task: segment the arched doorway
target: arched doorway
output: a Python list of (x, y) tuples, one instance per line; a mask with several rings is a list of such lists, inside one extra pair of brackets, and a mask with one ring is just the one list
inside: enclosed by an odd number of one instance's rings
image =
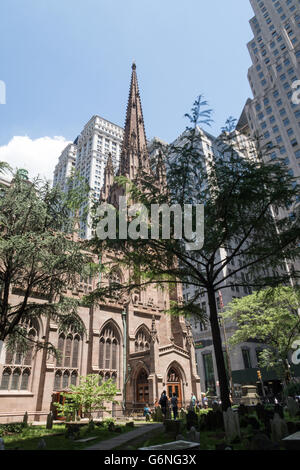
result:
[(144, 404), (149, 403), (149, 391), (148, 376), (147, 372), (143, 369), (142, 368), (138, 375), (136, 381), (136, 398), (137, 404), (143, 405)]
[(181, 408), (182, 406), (182, 392), (181, 379), (180, 375), (175, 367), (171, 367), (168, 372), (167, 379), (167, 394), (170, 400), (174, 392), (176, 394), (178, 401), (178, 407)]

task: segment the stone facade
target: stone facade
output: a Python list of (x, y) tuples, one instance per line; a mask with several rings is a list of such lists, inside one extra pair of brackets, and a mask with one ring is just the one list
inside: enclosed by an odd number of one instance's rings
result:
[[(94, 373), (115, 380), (119, 390), (117, 411), (142, 408), (145, 403), (153, 404), (163, 391), (176, 392), (182, 405), (188, 404), (192, 393), (200, 398), (200, 381), (196, 370), (195, 351), (191, 330), (186, 325), (183, 318), (173, 318), (165, 314), (170, 304), (170, 293), (153, 286), (143, 290), (133, 292), (131, 296), (126, 298), (118, 297), (108, 299), (104, 302), (92, 307), (80, 307), (79, 314), (87, 332), (81, 337), (72, 331), (65, 335), (59, 332), (56, 324), (43, 320), (36, 324), (30, 325), (30, 334), (40, 340), (52, 342), (63, 354), (59, 362), (45, 351), (30, 352), (24, 357), (17, 353), (11, 354), (3, 348), (0, 359), (0, 422), (20, 420), (27, 410), (30, 420), (43, 420), (53, 407), (52, 402), (58, 400), (61, 392), (68, 390), (70, 384), (77, 384), (80, 376)], [(130, 92), (125, 129), (125, 135), (120, 168), (126, 174), (128, 170), (133, 178), (142, 167), (149, 170), (145, 133), (137, 82), (135, 66), (133, 66)], [(90, 279), (88, 283), (79, 282), (75, 291), (67, 291), (63, 294), (78, 299), (95, 289), (99, 279)], [(109, 167), (113, 164), (110, 158), (105, 172), (106, 181), (103, 193), (106, 198), (115, 200), (120, 191), (109, 176)], [(100, 283), (118, 282), (125, 283), (129, 276), (129, 270), (118, 269), (113, 274), (113, 279), (102, 276)], [(109, 258), (117, 260), (118, 254), (107, 250), (98, 262), (106, 262)], [(128, 146), (136, 131), (139, 137), (138, 142), (143, 143), (143, 154), (140, 147)], [(11, 294), (11, 303), (19, 303), (21, 293), (15, 290)], [(182, 294), (179, 287), (172, 294), (172, 300), (182, 301)], [(47, 302), (37, 294), (35, 302)], [(137, 112), (131, 112), (138, 101)]]

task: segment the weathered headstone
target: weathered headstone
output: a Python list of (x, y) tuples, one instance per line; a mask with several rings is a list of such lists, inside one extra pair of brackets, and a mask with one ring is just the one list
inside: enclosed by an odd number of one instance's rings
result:
[(23, 418), (23, 423), (24, 427), (27, 427), (28, 425), (28, 415), (27, 411), (26, 411)]
[(187, 414), (185, 410), (183, 409), (181, 409), (179, 413), (179, 414), (180, 421), (181, 419), (184, 423), (185, 424), (186, 424), (187, 418)]
[(182, 434), (178, 434), (176, 437), (176, 441), (180, 440), (184, 440), (185, 439), (183, 435)]
[(165, 420), (164, 423), (165, 432), (170, 434), (174, 436), (174, 438), (179, 434), (182, 428), (182, 421), (180, 420), (174, 420), (168, 419), (170, 420)]
[(272, 441), (275, 442), (279, 442), (288, 435), (288, 428), (286, 422), (278, 415), (280, 414), (275, 413), (273, 420), (271, 420), (271, 433)]
[(191, 427), (190, 431), (187, 433), (187, 437), (190, 442), (200, 442), (200, 432), (197, 432), (195, 428), (196, 427)]
[(299, 405), (292, 397), (288, 397), (287, 399), (287, 403), (288, 411), (291, 417), (296, 417), (299, 411)]
[(250, 449), (253, 450), (259, 450), (257, 451), (266, 450), (272, 450), (276, 449), (276, 444), (273, 443), (265, 434), (261, 433), (257, 433), (253, 438), (251, 442)]
[(283, 407), (279, 404), (275, 404), (274, 411), (275, 413), (279, 414), (279, 415), (283, 420), (284, 418), (284, 411)]
[(241, 437), (240, 429), (239, 418), (238, 414), (234, 412), (231, 408), (228, 408), (226, 412), (223, 412), (224, 426), (225, 427), (226, 439), (229, 442)]
[(47, 416), (46, 430), (47, 429), (52, 429), (53, 425), (53, 414), (51, 411)]
[(163, 416), (162, 412), (161, 407), (157, 407), (156, 412), (156, 421), (158, 422), (162, 422), (163, 420)]
[(0, 438), (0, 450), (5, 450), (5, 447), (3, 438)]
[(41, 438), (42, 439), (39, 439), (37, 447), (37, 449), (41, 450), (46, 448), (46, 444), (45, 440)]
[(193, 426), (196, 427), (198, 426), (198, 417), (196, 413), (194, 411), (190, 410), (189, 410), (186, 417), (186, 426), (188, 430)]

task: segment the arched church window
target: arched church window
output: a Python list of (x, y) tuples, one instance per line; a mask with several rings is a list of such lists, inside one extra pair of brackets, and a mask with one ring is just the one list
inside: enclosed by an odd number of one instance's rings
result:
[(73, 371), (71, 375), (71, 384), (75, 386), (76, 386), (77, 382), (77, 379), (78, 375), (76, 371)]
[(61, 379), (62, 375), (61, 371), (57, 371), (55, 374), (54, 386), (54, 390), (60, 390), (61, 388)]
[(99, 368), (101, 372), (102, 370), (104, 377), (107, 370), (114, 372), (117, 376), (119, 370), (120, 358), (120, 337), (116, 327), (113, 322), (109, 322), (100, 332), (99, 350)]
[(28, 339), (27, 350), (24, 351), (19, 345), (13, 350), (6, 349), (5, 362), (5, 366), (2, 373), (0, 389), (5, 390), (28, 390), (29, 386), (29, 381), (31, 373), (34, 345), (38, 339), (39, 333), (39, 326), (37, 321), (28, 321), (22, 325), (27, 331)]
[(69, 371), (65, 371), (63, 374), (62, 387), (64, 389), (68, 388), (69, 384), (69, 381), (70, 375)]
[(9, 386), (11, 375), (11, 369), (9, 368), (5, 368), (2, 375), (1, 386), (1, 390), (9, 390)]
[(168, 382), (172, 382), (176, 383), (180, 381), (179, 378), (177, 371), (173, 368), (171, 368), (168, 373)]
[(11, 390), (17, 390), (19, 389), (19, 385), (21, 374), (21, 370), (17, 368), (13, 371), (11, 387)]
[(28, 385), (29, 381), (30, 371), (29, 369), (25, 369), (22, 374), (21, 384), (20, 389), (22, 390), (26, 390), (28, 389)]
[(150, 349), (150, 335), (148, 331), (145, 327), (141, 326), (138, 330), (135, 337), (135, 350), (136, 352), (141, 351), (146, 351)]

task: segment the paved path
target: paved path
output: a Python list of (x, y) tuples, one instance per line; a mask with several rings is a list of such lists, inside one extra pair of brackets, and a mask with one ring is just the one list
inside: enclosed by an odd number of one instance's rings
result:
[(152, 434), (152, 432), (159, 429), (163, 429), (163, 423), (151, 423), (146, 425), (140, 426), (133, 430), (124, 434), (117, 435), (117, 436), (108, 440), (102, 441), (92, 446), (88, 447), (83, 450), (110, 450), (130, 442), (132, 440), (143, 435), (146, 438), (148, 434)]

